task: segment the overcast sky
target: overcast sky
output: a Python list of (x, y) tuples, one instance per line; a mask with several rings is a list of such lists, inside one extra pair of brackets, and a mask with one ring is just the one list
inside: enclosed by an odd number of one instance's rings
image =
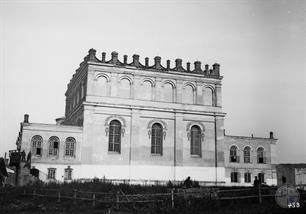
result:
[(96, 48), (99, 59), (103, 50), (110, 57), (110, 51), (118, 51), (120, 59), (125, 54), (129, 55), (129, 61), (134, 53), (139, 54), (143, 63), (145, 57), (150, 57), (151, 63), (156, 55), (161, 56), (164, 66), (167, 59), (171, 59), (172, 63), (175, 58), (182, 58), (184, 63), (198, 60), (205, 64), (220, 63), (223, 80), (223, 111), (227, 114), (225, 120), (226, 134), (233, 135), (268, 137), (269, 131), (273, 131), (279, 143), (279, 162), (306, 162), (306, 119), (305, 30), (305, 0), (282, 0), (183, 1), (41, 1), (26, 1), (0, 0), (0, 116), (0, 156), (10, 149), (14, 149), (19, 127), (25, 113), (30, 114), (30, 122), (55, 123), (54, 119), (64, 115), (65, 93), (69, 80), (90, 48)]

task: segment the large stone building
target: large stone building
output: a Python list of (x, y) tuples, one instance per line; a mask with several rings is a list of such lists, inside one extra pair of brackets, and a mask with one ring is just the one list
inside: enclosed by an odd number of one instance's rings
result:
[(20, 151), (31, 152), (32, 156), (32, 166), (39, 170), (39, 177), (44, 180), (65, 180), (85, 178), (104, 177), (108, 179), (122, 179), (139, 182), (146, 180), (153, 181), (181, 181), (188, 176), (205, 184), (240, 185), (251, 185), (256, 175), (268, 184), (276, 184), (275, 170), (271, 165), (275, 160), (275, 140), (271, 131), (269, 138), (242, 137), (225, 135), (224, 128), (224, 122), (225, 114), (222, 109), (222, 101), (220, 68), (219, 64), (207, 65), (202, 70), (200, 61), (195, 61), (193, 70), (188, 62), (184, 69), (181, 59), (176, 59), (174, 67), (170, 67), (170, 60), (163, 67), (160, 56), (155, 57), (153, 66), (149, 64), (149, 59), (145, 57), (145, 64), (140, 63), (138, 55), (133, 55), (132, 62), (128, 63), (128, 56), (123, 56), (123, 62), (119, 60), (117, 52), (112, 52), (110, 60), (106, 60), (106, 54), (102, 52), (102, 59), (97, 59), (95, 49), (91, 49), (71, 79), (66, 92), (66, 104), (65, 117), (56, 119), (56, 124), (46, 124), (30, 123), (26, 114), (17, 142), (17, 147)]

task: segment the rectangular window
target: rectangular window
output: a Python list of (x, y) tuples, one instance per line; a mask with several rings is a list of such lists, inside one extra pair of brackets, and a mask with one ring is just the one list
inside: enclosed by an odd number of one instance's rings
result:
[(237, 172), (232, 172), (231, 175), (231, 182), (234, 183), (238, 183), (238, 179), (239, 173)]
[(245, 183), (251, 183), (251, 173), (248, 172), (244, 174)]
[(72, 167), (71, 169), (69, 165), (68, 168), (65, 169), (64, 178), (64, 180), (72, 180)]
[(55, 175), (56, 169), (54, 168), (48, 168), (48, 173), (47, 178), (50, 179), (55, 179)]
[(264, 173), (258, 173), (258, 177), (259, 183), (264, 183), (265, 182)]

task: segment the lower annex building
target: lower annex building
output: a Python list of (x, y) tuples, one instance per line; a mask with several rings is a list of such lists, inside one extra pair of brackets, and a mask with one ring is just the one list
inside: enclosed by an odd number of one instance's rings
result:
[(181, 181), (188, 176), (204, 185), (239, 185), (243, 186), (252, 185), (255, 176), (268, 185), (276, 185), (276, 171), (273, 166), (276, 158), (276, 140), (271, 132), (267, 138), (233, 136), (225, 135), (224, 122), (225, 114), (222, 110), (222, 101), (220, 68), (219, 64), (207, 65), (202, 69), (201, 62), (195, 61), (192, 69), (189, 62), (184, 69), (181, 59), (176, 59), (174, 67), (170, 67), (170, 60), (167, 60), (165, 68), (161, 63), (161, 57), (155, 56), (153, 65), (149, 65), (149, 59), (145, 58), (144, 65), (139, 60), (139, 55), (133, 55), (132, 62), (128, 62), (128, 58), (125, 54), (122, 61), (118, 60), (118, 52), (112, 52), (110, 59), (106, 61), (106, 54), (102, 52), (102, 59), (97, 59), (95, 49), (90, 49), (87, 55), (74, 74), (67, 87), (65, 117), (56, 119), (56, 124), (47, 124), (31, 123), (27, 114), (21, 124), (16, 148), (27, 153), (31, 152), (31, 166), (39, 170), (39, 179), (46, 181), (62, 181), (76, 179), (100, 178), (126, 180), (133, 182), (154, 181), (165, 182), (170, 181)]

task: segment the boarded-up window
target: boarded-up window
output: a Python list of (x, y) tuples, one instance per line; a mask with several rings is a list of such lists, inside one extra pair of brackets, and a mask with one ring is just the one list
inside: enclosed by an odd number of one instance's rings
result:
[(108, 83), (106, 78), (103, 76), (99, 76), (101, 77), (98, 77), (97, 81), (96, 94), (102, 96), (107, 96), (107, 89), (108, 91), (107, 87), (109, 85), (106, 83)]
[(194, 92), (193, 88), (189, 85), (186, 85), (183, 91), (183, 103), (192, 104), (194, 103)]
[(213, 93), (212, 89), (206, 87), (204, 91), (204, 105), (212, 106), (213, 104)]
[(153, 99), (152, 98), (152, 88), (153, 90), (151, 82), (147, 81), (146, 81), (144, 83), (143, 81), (141, 92), (140, 91), (141, 96), (140, 99), (149, 100)]
[(167, 84), (164, 84), (162, 91), (162, 101), (167, 102), (171, 102), (175, 101), (173, 99), (174, 96), (173, 95), (174, 91), (173, 93), (173, 86), (169, 83), (165, 83)]
[(118, 96), (122, 98), (130, 98), (131, 85), (129, 80), (127, 79), (122, 79), (119, 84)]

